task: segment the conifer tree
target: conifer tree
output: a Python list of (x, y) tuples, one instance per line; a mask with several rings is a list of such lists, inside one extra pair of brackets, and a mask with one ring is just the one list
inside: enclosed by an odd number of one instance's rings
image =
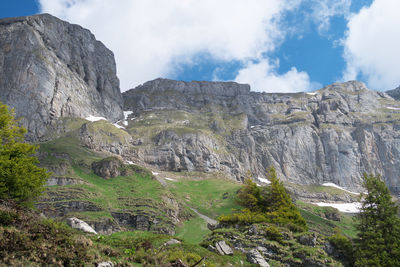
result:
[(257, 185), (256, 183), (251, 180), (251, 174), (252, 173), (248, 172), (245, 178), (243, 187), (238, 191), (236, 198), (237, 203), (242, 206), (249, 208), (252, 211), (256, 211), (259, 209), (260, 195), (260, 189)]
[(269, 187), (265, 187), (261, 194), (261, 200), (260, 200), (263, 211), (271, 216), (275, 222), (282, 223), (292, 223), (301, 227), (307, 228), (306, 222), (293, 202), (290, 196), (287, 192), (281, 181), (277, 177), (276, 172), (274, 167), (270, 167), (267, 174), (267, 178), (271, 183)]
[(24, 142), (24, 136), (26, 129), (18, 126), (18, 122), (14, 118), (14, 111), (9, 109), (6, 105), (0, 103), (0, 199), (11, 199), (19, 203), (23, 203), (28, 204), (32, 199), (36, 197), (42, 192), (44, 184), (49, 175), (46, 170), (37, 166), (38, 160), (34, 155), (36, 151), (37, 147), (33, 145)]
[(285, 225), (292, 224), (296, 230), (303, 230), (307, 229), (306, 222), (295, 205), (292, 201), (283, 184), (277, 177), (275, 169), (272, 166), (267, 173), (267, 179), (272, 183), (268, 186), (260, 187), (250, 179), (251, 175), (249, 172), (246, 176), (243, 187), (238, 191), (237, 198), (237, 203), (247, 208), (243, 210), (241, 216), (237, 214), (233, 214), (232, 216), (222, 216), (222, 219), (226, 221), (232, 221), (246, 219), (257, 221), (266, 221)]
[(362, 203), (361, 211), (358, 216), (359, 222), (357, 228), (359, 232), (355, 241), (355, 251), (356, 266), (400, 266), (400, 220), (397, 215), (398, 208), (392, 200), (389, 190), (379, 176), (368, 175), (364, 174), (364, 186), (367, 192)]

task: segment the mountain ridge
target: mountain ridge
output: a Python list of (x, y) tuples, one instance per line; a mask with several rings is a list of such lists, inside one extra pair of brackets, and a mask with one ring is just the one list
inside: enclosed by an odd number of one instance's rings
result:
[[(126, 160), (137, 162), (163, 171), (220, 173), (241, 182), (250, 170), (254, 179), (265, 178), (265, 169), (271, 165), (275, 166), (280, 177), (287, 182), (310, 185), (331, 182), (353, 191), (362, 191), (362, 172), (381, 174), (393, 192), (399, 190), (400, 182), (395, 173), (400, 173), (400, 143), (397, 138), (400, 127), (400, 103), (388, 94), (370, 90), (362, 83), (354, 81), (333, 84), (313, 92), (285, 93), (272, 93), (252, 92), (250, 86), (231, 82), (213, 82), (201, 81), (187, 82), (164, 79), (153, 80), (121, 94), (113, 54), (87, 30), (60, 20), (48, 14), (0, 20), (0, 76), (0, 100), (14, 108), (23, 125), (28, 129), (27, 139), (34, 142), (52, 140), (65, 133), (79, 129), (77, 138), (82, 145), (93, 150), (121, 156)], [(74, 118), (87, 118), (91, 116), (103, 117), (117, 124), (118, 130), (104, 124), (94, 129), (88, 123), (74, 122)], [(125, 119), (121, 110), (132, 112)]]

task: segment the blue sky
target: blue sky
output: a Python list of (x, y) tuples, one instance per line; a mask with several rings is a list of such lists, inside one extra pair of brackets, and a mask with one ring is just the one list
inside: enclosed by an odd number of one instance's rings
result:
[(337, 81), (356, 79), (363, 81), (372, 89), (381, 90), (392, 89), (400, 85), (400, 74), (394, 64), (400, 60), (396, 49), (399, 45), (398, 15), (390, 10), (400, 10), (399, 0), (221, 0), (217, 2), (210, 0), (199, 1), (193, 0), (166, 0), (162, 2), (154, 0), (123, 0), (117, 1), (97, 0), (14, 0), (0, 2), (0, 17), (20, 16), (47, 12), (70, 22), (79, 24), (89, 29), (115, 53), (122, 90), (126, 90), (151, 79), (162, 77), (183, 80), (231, 80), (250, 84), (253, 90), (287, 92), (314, 90)]

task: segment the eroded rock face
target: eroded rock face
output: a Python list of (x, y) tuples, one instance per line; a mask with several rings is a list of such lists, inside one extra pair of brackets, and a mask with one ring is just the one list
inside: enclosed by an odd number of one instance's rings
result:
[(47, 127), (59, 117), (87, 117), (91, 115), (104, 117), (112, 121), (122, 119), (122, 101), (113, 53), (109, 50), (88, 31), (77, 25), (70, 24), (47, 14), (33, 16), (3, 19), (0, 20), (0, 100), (11, 107), (15, 108), (16, 116), (22, 118), (21, 122), (28, 130), (27, 139), (33, 141), (41, 140), (45, 137)]
[[(400, 187), (400, 180), (397, 175), (400, 171), (400, 102), (385, 93), (370, 90), (362, 83), (353, 81), (333, 84), (312, 93), (298, 93), (286, 94), (250, 92), (249, 86), (234, 83), (210, 82), (186, 82), (156, 79), (124, 93), (124, 109), (132, 111), (132, 130), (147, 122), (154, 127), (154, 123), (149, 121), (153, 113), (153, 120), (165, 114), (169, 114), (159, 132), (149, 141), (144, 140), (137, 148), (135, 156), (144, 162), (164, 170), (183, 171), (222, 172), (235, 179), (242, 180), (249, 169), (255, 177), (265, 177), (266, 168), (273, 165), (281, 179), (298, 184), (321, 184), (325, 182), (331, 182), (354, 191), (361, 191), (362, 176), (364, 172), (382, 175), (391, 190), (396, 193)], [(179, 120), (171, 118), (174, 112), (186, 118)]]
[(112, 178), (116, 177), (120, 175), (120, 169), (123, 165), (122, 161), (117, 158), (113, 157), (109, 157), (96, 162), (92, 162), (92, 169), (96, 175), (97, 175), (106, 179)]

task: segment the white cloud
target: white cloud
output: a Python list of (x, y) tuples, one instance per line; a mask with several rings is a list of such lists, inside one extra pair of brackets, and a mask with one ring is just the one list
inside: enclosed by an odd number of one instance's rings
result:
[(353, 80), (361, 77), (366, 79), (368, 86), (374, 89), (383, 90), (392, 89), (396, 87), (400, 84), (400, 67), (399, 69), (400, 55), (399, 51), (400, 43), (400, 17), (398, 13), (400, 9), (400, 1), (396, 0), (375, 0), (370, 7), (365, 7), (351, 17), (348, 23), (348, 31), (343, 42), (345, 50), (344, 56), (347, 64), (347, 67), (343, 75), (343, 80)]
[(351, 0), (308, 0), (312, 2), (311, 3), (312, 12), (311, 13), (312, 18), (318, 26), (319, 33), (325, 33), (330, 27), (330, 22), (333, 17), (338, 16), (342, 16), (346, 17), (350, 15)]
[[(39, 0), (42, 12), (46, 12), (71, 22), (79, 24), (89, 29), (115, 53), (118, 72), (121, 82), (121, 89), (126, 90), (146, 81), (161, 76), (167, 76), (175, 71), (176, 63), (190, 63), (192, 57), (201, 53), (209, 54), (214, 59), (225, 61), (237, 60), (242, 61), (260, 58), (261, 54), (273, 51), (280, 43), (284, 37), (284, 32), (279, 27), (280, 14), (289, 8), (294, 8), (298, 0), (200, 0), (121, 0), (117, 1), (101, 0)], [(293, 69), (284, 75), (298, 77), (301, 81), (309, 79), (307, 74)]]
[(276, 92), (287, 92), (310, 91), (321, 87), (320, 84), (311, 82), (309, 76), (306, 72), (300, 71), (293, 67), (287, 72), (281, 75), (276, 72), (280, 64), (278, 60), (271, 62), (267, 59), (264, 59), (257, 63), (249, 62), (246, 67), (240, 70), (235, 80), (237, 82), (250, 84), (253, 91)]

